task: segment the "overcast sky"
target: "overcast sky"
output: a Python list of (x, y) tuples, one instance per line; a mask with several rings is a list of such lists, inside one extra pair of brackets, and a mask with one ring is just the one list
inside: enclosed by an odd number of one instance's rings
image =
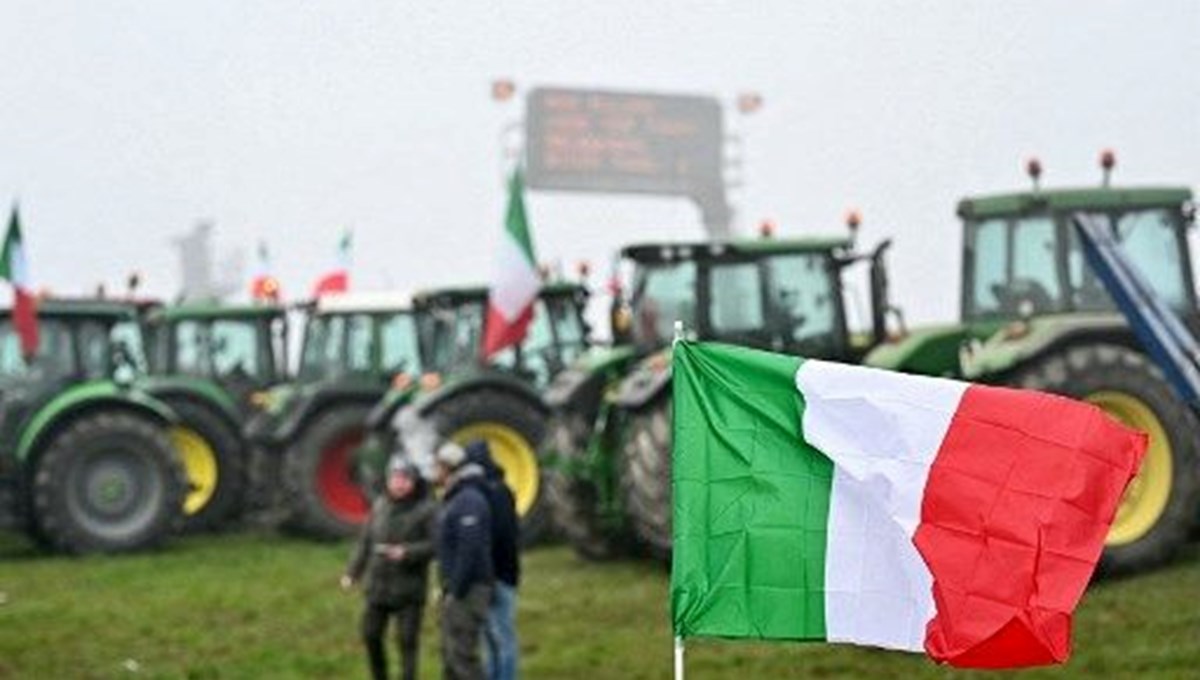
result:
[[(486, 278), (500, 229), (504, 200), (500, 132), (523, 114), (519, 102), (501, 106), (488, 98), (492, 78), (512, 77), (522, 94), (538, 84), (709, 93), (731, 102), (741, 90), (761, 92), (766, 106), (754, 117), (728, 116), (730, 132), (745, 138), (745, 186), (732, 194), (739, 229), (751, 231), (762, 218), (776, 219), (783, 234), (838, 233), (847, 207), (862, 209), (866, 243), (894, 235), (893, 292), (912, 320), (951, 319), (956, 313), (960, 238), (952, 207), (966, 193), (1024, 188), (1023, 159), (1034, 152), (1043, 159), (1046, 185), (1098, 183), (1097, 152), (1108, 145), (1118, 150), (1118, 182), (1200, 185), (1200, 2), (907, 1), (545, 2), (214, 0), (179, 2), (96, 0), (2, 0), (0, 21), (0, 200), (19, 197), (34, 278), (57, 291), (88, 291), (101, 279), (114, 286), (134, 267), (143, 273), (150, 292), (172, 296), (180, 283), (170, 239), (201, 219), (215, 220), (222, 249), (252, 250), (257, 239), (267, 239), (286, 294), (302, 294), (332, 261), (341, 228), (355, 230), (354, 285), (361, 289), (417, 287)], [(701, 237), (698, 211), (685, 200), (542, 193), (528, 198), (536, 246), (545, 260), (590, 259), (603, 271), (609, 253), (625, 241)]]

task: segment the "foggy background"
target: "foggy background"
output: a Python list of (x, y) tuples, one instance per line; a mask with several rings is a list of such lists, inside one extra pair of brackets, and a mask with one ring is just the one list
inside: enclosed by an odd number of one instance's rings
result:
[[(912, 322), (955, 317), (960, 240), (953, 205), (965, 194), (1027, 188), (1022, 163), (1033, 153), (1044, 162), (1044, 187), (1098, 184), (1097, 154), (1105, 146), (1117, 150), (1116, 184), (1200, 185), (1200, 3), (1189, 0), (1150, 2), (656, 2), (617, 0), (590, 3), (328, 2), (213, 0), (198, 2), (3, 0), (0, 17), (0, 202), (19, 199), (34, 282), (58, 292), (90, 292), (101, 280), (117, 290), (131, 269), (142, 273), (147, 293), (173, 297), (181, 284), (173, 241), (203, 219), (214, 222), (219, 257), (236, 250), (245, 266), (239, 296), (244, 298), (258, 240), (266, 239), (286, 298), (306, 295), (316, 277), (336, 264), (336, 244), (343, 228), (355, 232), (351, 289), (403, 288), (486, 280), (501, 229), (505, 197), (501, 129), (521, 118), (524, 95), (538, 84), (708, 94), (727, 101), (727, 132), (744, 138), (744, 187), (731, 191), (736, 228), (748, 235), (764, 217), (778, 222), (780, 235), (840, 233), (847, 208), (862, 209), (862, 245), (893, 235), (893, 295)], [(612, 250), (630, 240), (702, 238), (699, 213), (688, 200), (530, 192), (528, 205), (538, 257), (571, 270), (580, 258), (592, 261), (594, 285), (603, 282)], [(765, 107), (752, 116), (737, 115), (733, 102), (743, 90), (761, 93)], [(518, 96), (503, 106), (490, 99), (490, 81), (513, 78)]]

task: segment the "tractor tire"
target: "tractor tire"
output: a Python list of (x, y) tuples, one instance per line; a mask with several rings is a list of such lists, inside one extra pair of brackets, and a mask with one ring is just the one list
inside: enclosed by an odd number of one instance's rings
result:
[(1176, 397), (1162, 373), (1139, 352), (1117, 344), (1101, 343), (1071, 346), (1040, 359), (1015, 374), (1011, 381), (1015, 386), (1052, 392), (1094, 403), (1125, 424), (1150, 434), (1150, 442), (1138, 476), (1132, 481), (1120, 505), (1106, 542), (1098, 572), (1103, 575), (1121, 575), (1144, 571), (1168, 561), (1186, 541), (1200, 505), (1200, 469), (1196, 449), (1198, 438), (1197, 420), (1184, 403)]
[(441, 435), (464, 445), (472, 440), (481, 438), (487, 441), (494, 461), (503, 470), (505, 481), (515, 497), (520, 524), (521, 545), (530, 546), (548, 539), (552, 529), (542, 469), (536, 454), (546, 426), (546, 417), (535, 405), (524, 399), (516, 398), (510, 393), (484, 387), (462, 393), (435, 405), (427, 415)]
[(57, 550), (77, 554), (128, 552), (156, 546), (181, 527), (183, 500), (186, 487), (185, 472), (164, 428), (142, 416), (124, 411), (106, 411), (81, 416), (56, 433), (36, 462), (32, 483), (33, 503), (38, 532)]
[(239, 516), (244, 506), (247, 489), (247, 457), (239, 434), (211, 409), (189, 400), (170, 398), (167, 402), (180, 418), (180, 423), (169, 430), (170, 437), (184, 465), (188, 486), (184, 501), (184, 532), (195, 533), (220, 529)]
[(365, 418), (370, 407), (358, 404), (347, 404), (324, 410), (299, 436), (285, 452), (282, 469), (287, 517), (284, 528), (295, 533), (317, 539), (334, 540), (356, 535), (368, 518), (369, 504), (355, 477), (353, 454), (365, 436)]
[(588, 442), (591, 432), (584, 417), (577, 413), (552, 416), (546, 437), (546, 446), (560, 457), (559, 465), (546, 471), (546, 499), (556, 526), (578, 556), (588, 561), (606, 561), (632, 554), (636, 543), (624, 520), (619, 527), (607, 526), (601, 514), (599, 490), (593, 480), (579, 475), (566, 468), (582, 463), (586, 459)]
[(622, 447), (620, 471), (620, 487), (625, 509), (636, 534), (652, 558), (662, 562), (670, 562), (672, 541), (671, 420), (671, 400), (664, 394), (645, 407), (628, 415), (628, 424)]

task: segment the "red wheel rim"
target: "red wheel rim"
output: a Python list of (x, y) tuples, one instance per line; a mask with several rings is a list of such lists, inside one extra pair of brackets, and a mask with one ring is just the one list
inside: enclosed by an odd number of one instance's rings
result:
[(344, 433), (323, 449), (317, 470), (317, 488), (320, 499), (328, 511), (342, 521), (354, 524), (363, 524), (366, 520), (369, 509), (365, 496), (353, 478), (352, 473), (353, 450), (363, 441), (364, 434), (360, 429)]

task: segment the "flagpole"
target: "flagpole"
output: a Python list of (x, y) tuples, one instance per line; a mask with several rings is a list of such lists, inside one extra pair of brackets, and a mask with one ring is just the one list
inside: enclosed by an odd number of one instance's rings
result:
[(681, 636), (674, 637), (674, 676), (675, 680), (684, 680), (684, 642)]

